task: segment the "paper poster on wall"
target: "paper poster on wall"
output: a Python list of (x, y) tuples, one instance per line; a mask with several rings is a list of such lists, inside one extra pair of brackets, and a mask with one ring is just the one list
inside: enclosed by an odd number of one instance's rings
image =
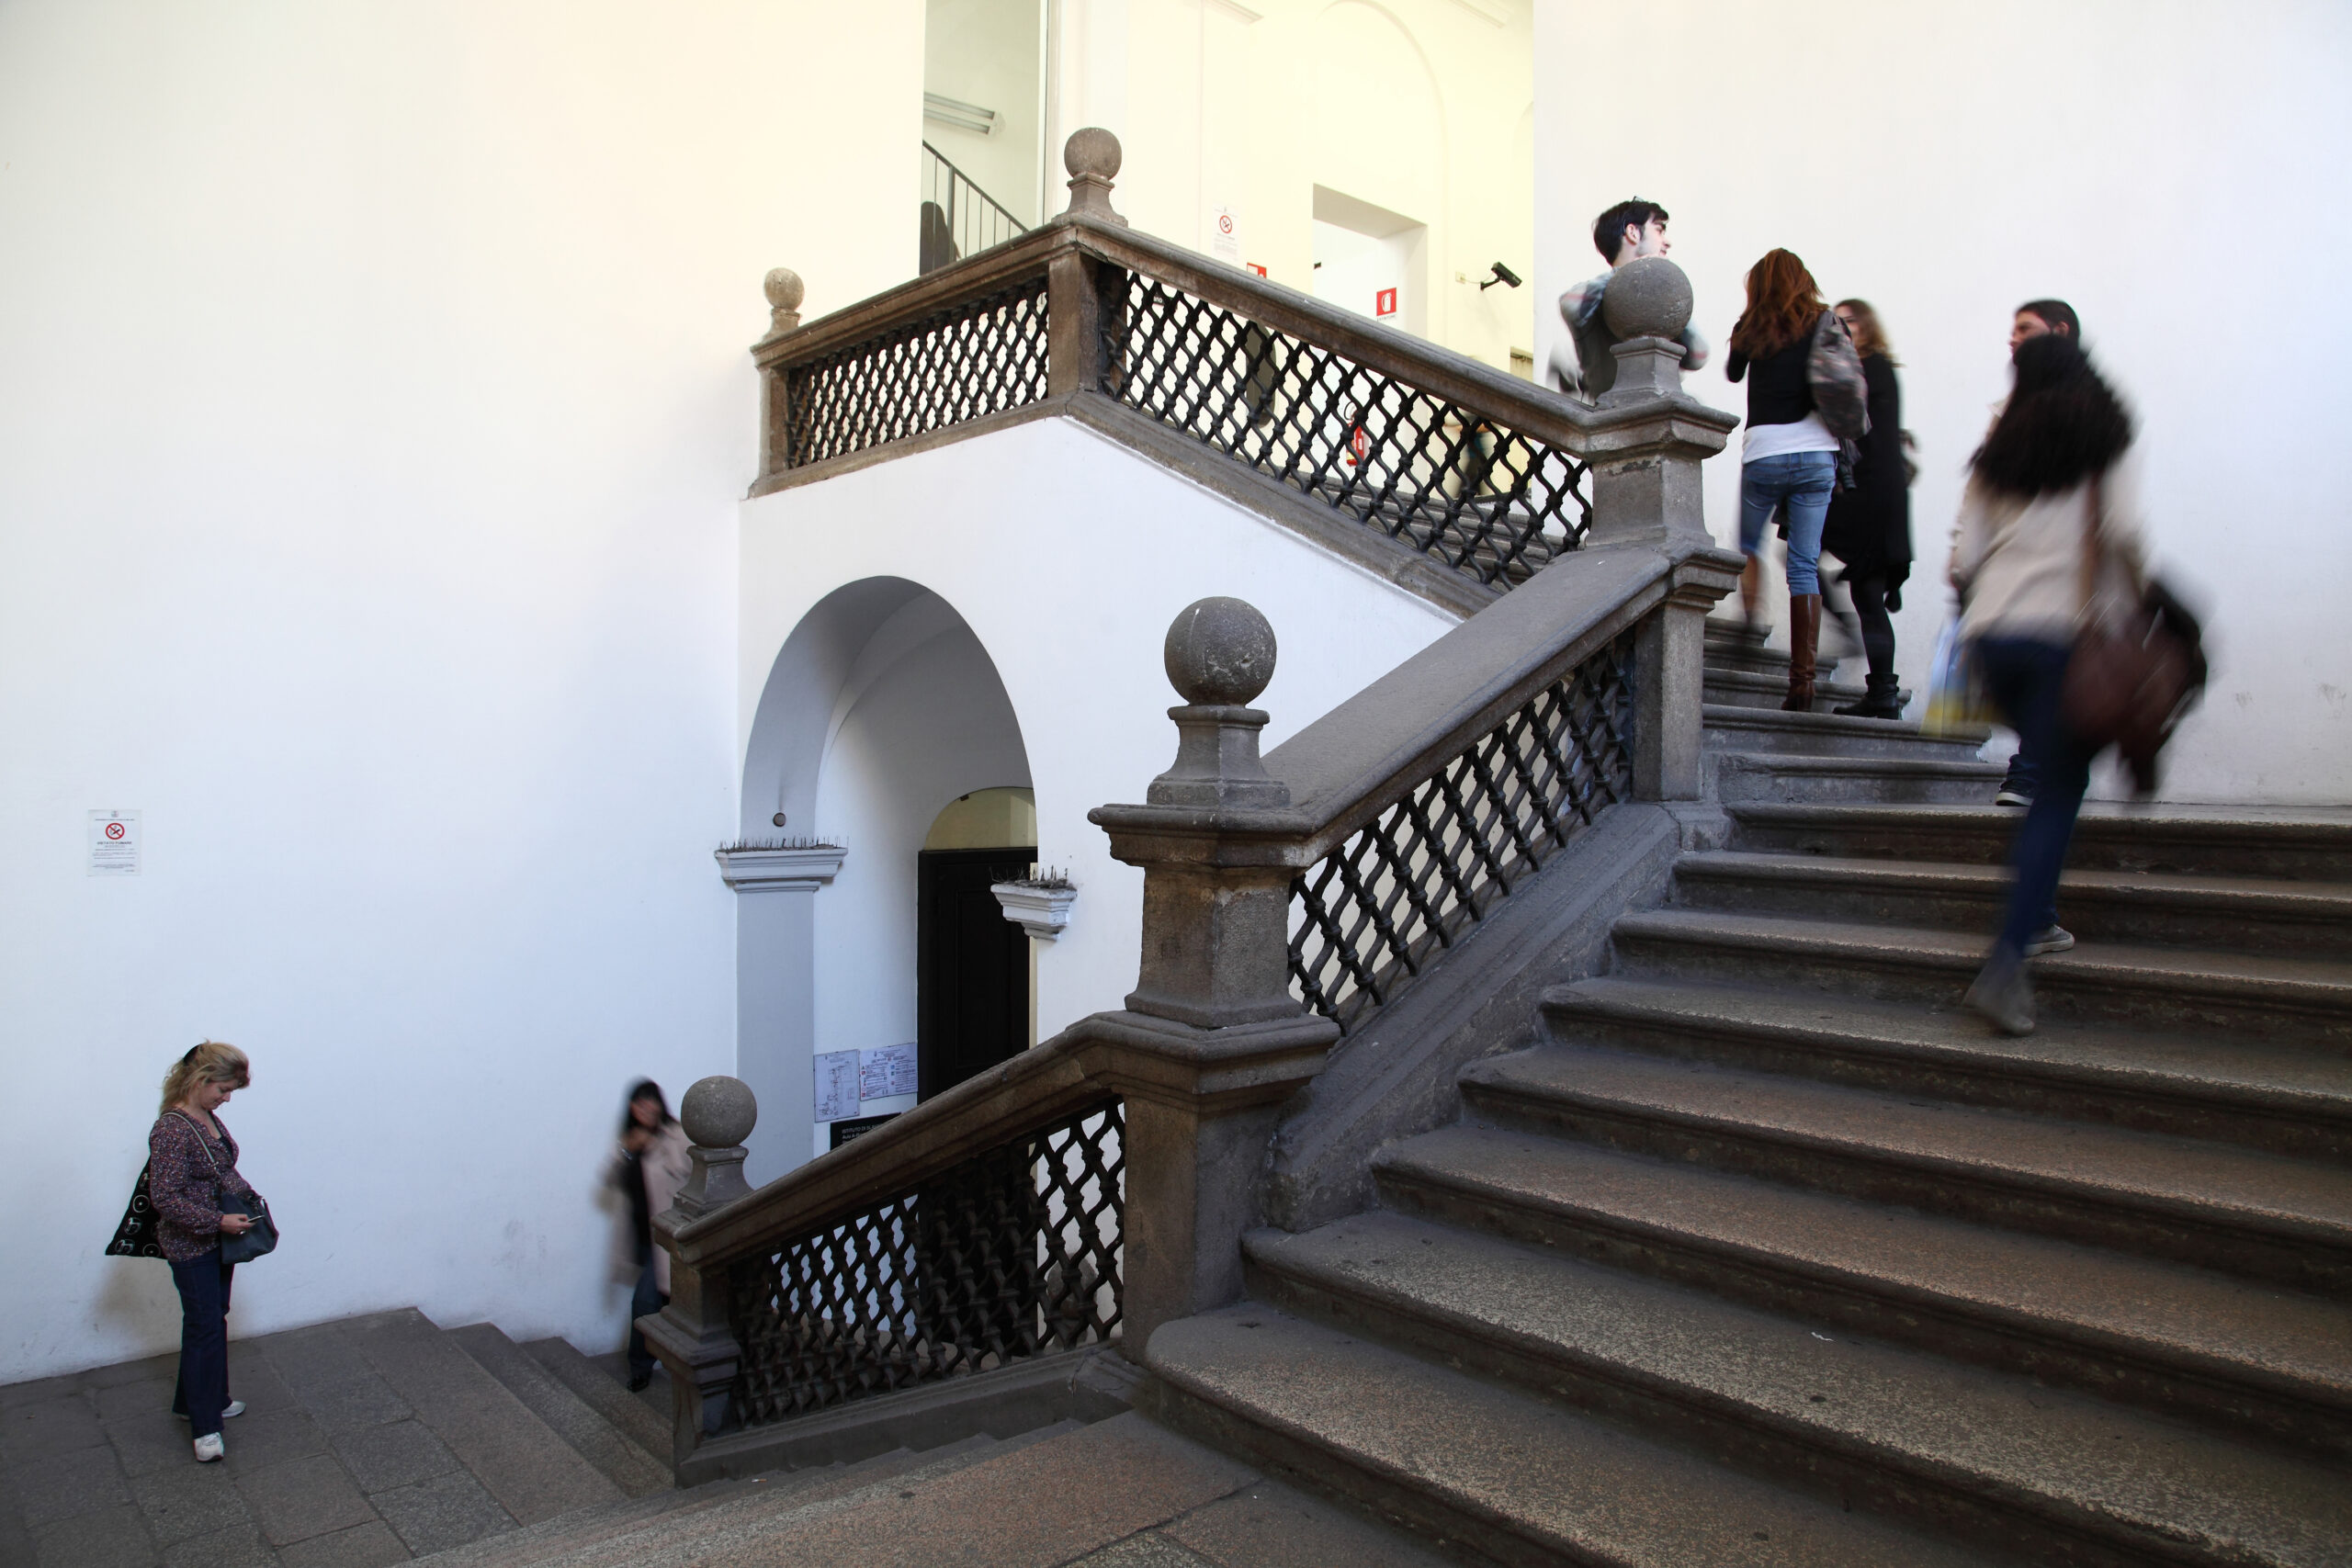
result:
[(94, 876), (138, 875), (141, 869), (141, 812), (93, 810), (88, 812), (88, 874)]
[(915, 1043), (901, 1043), (860, 1052), (860, 1099), (871, 1100), (918, 1092), (917, 1047)]
[(854, 1050), (819, 1054), (813, 1057), (815, 1120), (822, 1123), (857, 1115), (860, 1097), (859, 1053)]
[(1212, 254), (1216, 259), (1238, 265), (1241, 265), (1241, 243), (1238, 219), (1229, 207), (1220, 204), (1212, 207), (1208, 215)]

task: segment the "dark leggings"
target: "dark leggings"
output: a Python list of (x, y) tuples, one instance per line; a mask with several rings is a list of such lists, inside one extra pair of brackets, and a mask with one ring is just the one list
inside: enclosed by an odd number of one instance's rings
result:
[(1878, 576), (1859, 576), (1849, 573), (1843, 580), (1850, 594), (1871, 675), (1889, 677), (1894, 672), (1894, 634), (1886, 604), (1887, 580)]

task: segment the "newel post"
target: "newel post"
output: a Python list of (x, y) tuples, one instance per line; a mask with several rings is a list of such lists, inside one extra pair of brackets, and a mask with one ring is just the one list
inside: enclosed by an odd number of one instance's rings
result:
[(653, 1220), (654, 1241), (671, 1253), (671, 1300), (661, 1313), (637, 1320), (640, 1333), (670, 1374), (673, 1393), (673, 1461), (683, 1465), (702, 1439), (720, 1426), (741, 1356), (729, 1322), (728, 1270), (723, 1267), (705, 1270), (681, 1257), (674, 1233), (682, 1226), (751, 1192), (742, 1172), (746, 1141), (756, 1123), (757, 1105), (750, 1089), (735, 1077), (716, 1076), (697, 1080), (681, 1100), (680, 1117), (690, 1142), (691, 1174), (670, 1208)]
[(1658, 255), (1632, 262), (1611, 273), (1602, 304), (1605, 323), (1618, 340), (1616, 382), (1601, 398), (1591, 446), (1594, 511), (1586, 547), (1661, 547), (1676, 558), (1665, 604), (1642, 622), (1636, 641), (1634, 786), (1636, 798), (1657, 801), (1697, 799), (1702, 791), (1703, 620), (1713, 604), (1737, 582), (1738, 558), (1716, 548), (1704, 521), (1701, 469), (1704, 459), (1721, 451), (1736, 420), (1682, 395), (1682, 333), (1691, 314), (1692, 294), (1688, 278), (1671, 260)]
[(1242, 1293), (1240, 1237), (1261, 1222), (1259, 1188), (1281, 1103), (1320, 1069), (1338, 1026), (1306, 1012), (1289, 991), (1287, 926), (1292, 868), (1265, 835), (1295, 829), (1286, 786), (1268, 774), (1258, 750), (1268, 714), (1248, 705), (1272, 676), (1276, 649), (1272, 629), (1250, 604), (1213, 597), (1186, 607), (1164, 642), (1165, 668), (1183, 704), (1168, 711), (1180, 734), (1175, 762), (1148, 786), (1146, 805), (1099, 807), (1091, 818), (1110, 830), (1114, 855), (1146, 871), (1139, 977), (1125, 1011), (1098, 1020), (1116, 1043), (1120, 1079), (1126, 1093), (1125, 1352), (1136, 1359), (1158, 1325), (1230, 1303)]
[[(1048, 262), (1048, 396), (1102, 390), (1104, 378), (1102, 343), (1103, 311), (1123, 310), (1127, 277), (1124, 269), (1106, 266), (1077, 249), (1064, 249)], [(1064, 154), (1070, 200), (1058, 223), (1084, 217), (1125, 227), (1128, 221), (1111, 207), (1110, 196), (1124, 156), (1117, 137), (1105, 129), (1091, 127), (1076, 130), (1067, 141)]]
[(798, 310), (806, 292), (800, 276), (789, 268), (776, 267), (767, 274), (763, 287), (771, 307), (771, 330), (752, 350), (762, 368), (763, 405), (760, 475), (763, 480), (780, 475), (789, 465), (789, 400), (786, 368), (763, 352), (801, 324)]

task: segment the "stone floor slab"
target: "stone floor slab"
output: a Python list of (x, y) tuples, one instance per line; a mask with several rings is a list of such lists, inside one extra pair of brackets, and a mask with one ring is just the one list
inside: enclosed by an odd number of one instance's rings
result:
[(68, 1517), (109, 1510), (132, 1501), (112, 1449), (102, 1445), (96, 1448), (78, 1448), (40, 1455), (14, 1454), (6, 1466), (5, 1478), (25, 1526), (36, 1534)]
[(130, 1381), (91, 1392), (101, 1426), (169, 1414), (175, 1388), (175, 1377)]
[(240, 1475), (268, 1469), (293, 1460), (327, 1453), (327, 1438), (305, 1415), (292, 1411), (275, 1412), (251, 1412), (225, 1425), (223, 1434), (231, 1472)]
[(186, 1540), (163, 1549), (163, 1568), (274, 1568), (279, 1560), (255, 1526), (246, 1523)]
[(390, 1527), (379, 1520), (353, 1529), (316, 1538), (283, 1549), (277, 1559), (281, 1568), (383, 1568), (411, 1560), (412, 1554)]
[[(92, 1369), (74, 1376), (77, 1384), (85, 1389), (102, 1390), (121, 1383), (160, 1380), (170, 1381), (176, 1376), (177, 1352), (175, 1348), (149, 1357)], [(232, 1351), (233, 1363), (234, 1347), (232, 1343)]]
[(366, 1362), (337, 1325), (324, 1325), (268, 1336), (254, 1343), (286, 1385), (300, 1396), (313, 1388), (347, 1380), (368, 1371)]
[(414, 1414), (382, 1378), (363, 1367), (353, 1376), (306, 1389), (300, 1396), (301, 1405), (322, 1430), (332, 1435), (351, 1432), (410, 1419)]
[(0, 1460), (99, 1446), (106, 1440), (95, 1409), (85, 1393), (77, 1393), (0, 1409)]
[(1398, 1533), (1385, 1529), (1339, 1506), (1268, 1480), (1185, 1515), (1160, 1529), (1219, 1568), (1321, 1568), (1344, 1562), (1350, 1568), (1442, 1568), (1445, 1561)]
[(1072, 1568), (1214, 1568), (1213, 1562), (1158, 1531), (1130, 1537), (1078, 1560)]
[(252, 1524), (244, 1499), (223, 1465), (194, 1463), (192, 1452), (187, 1464), (139, 1476), (130, 1481), (131, 1496), (140, 1507), (157, 1543), (166, 1549), (188, 1539)]
[(164, 1413), (155, 1413), (144, 1418), (107, 1424), (107, 1436), (125, 1473), (134, 1478), (157, 1472), (193, 1467), (192, 1439), (187, 1424)]
[(159, 1556), (138, 1509), (127, 1503), (119, 1507), (68, 1519), (36, 1536), (36, 1561), (40, 1568), (155, 1568)]
[(334, 1450), (362, 1492), (371, 1495), (408, 1485), (462, 1468), (455, 1455), (431, 1430), (412, 1420), (366, 1429), (333, 1439)]
[(373, 1495), (370, 1500), (413, 1553), (421, 1556), (515, 1528), (515, 1522), (470, 1473), (458, 1470), (404, 1487)]
[(85, 1388), (84, 1374), (62, 1374), (56, 1376), (0, 1386), (0, 1412), (23, 1404), (38, 1404), (74, 1395)]
[(250, 1509), (272, 1544), (281, 1547), (329, 1532), (360, 1525), (378, 1516), (331, 1454), (317, 1454), (262, 1468), (238, 1478), (238, 1485)]

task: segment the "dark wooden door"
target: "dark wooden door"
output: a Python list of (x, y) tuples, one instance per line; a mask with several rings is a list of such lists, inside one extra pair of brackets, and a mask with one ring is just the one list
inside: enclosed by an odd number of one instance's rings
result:
[(1021, 927), (1006, 919), (989, 886), (1027, 875), (1035, 853), (1034, 847), (920, 852), (918, 872), (918, 1024), (920, 1098), (927, 1100), (1024, 1049), (1028, 1043), (1028, 939)]

